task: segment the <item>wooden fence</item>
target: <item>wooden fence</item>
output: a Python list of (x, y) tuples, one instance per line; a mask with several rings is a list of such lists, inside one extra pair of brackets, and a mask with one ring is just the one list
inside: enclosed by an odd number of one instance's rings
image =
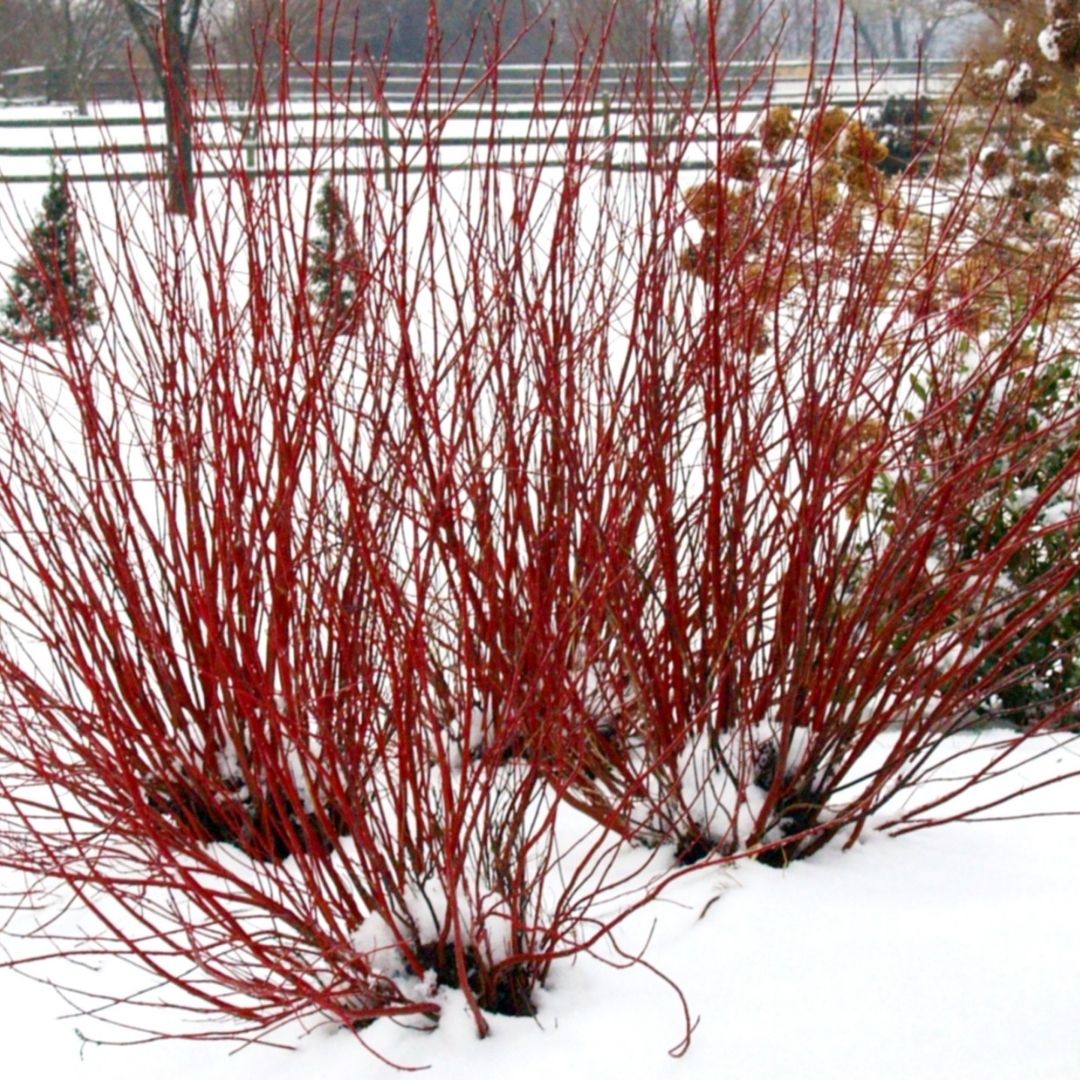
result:
[[(608, 171), (655, 168), (667, 161), (669, 148), (685, 136), (677, 127), (701, 100), (690, 65), (671, 65), (660, 82), (654, 69), (631, 67), (604, 69), (589, 101), (566, 99), (575, 71), (555, 65), (543, 69), (543, 86), (537, 84), (541, 68), (513, 65), (499, 70), (496, 96), (489, 72), (458, 67), (445, 72), (445, 95), (427, 87), (417, 108), (419, 66), (392, 65), (375, 76), (359, 68), (324, 64), (325, 79), (289, 80), (296, 90), (287, 107), (265, 111), (257, 125), (243, 106), (227, 113), (219, 106), (202, 108), (196, 126), (196, 174), (206, 179), (243, 169), (251, 173), (324, 171), (381, 173), (389, 184), (394, 175), (432, 168), (467, 169), (488, 165), (494, 153), (500, 161), (546, 168), (564, 166), (563, 148)], [(0, 183), (42, 183), (54, 161), (62, 162), (74, 178), (92, 182), (147, 179), (161, 176), (165, 126), (160, 105), (136, 106), (98, 105), (93, 117), (39, 115), (53, 110), (9, 108), (0, 113)], [(807, 104), (823, 99), (845, 106), (881, 104), (889, 97), (947, 92), (957, 67), (952, 62), (889, 61), (872, 66), (836, 65), (824, 72), (804, 62), (782, 62), (765, 81), (757, 65), (731, 65), (721, 88), (721, 98), (746, 113), (777, 103)], [(705, 169), (718, 129), (698, 116), (698, 129), (678, 156), (679, 169)], [(645, 79), (651, 79), (647, 110), (639, 106)], [(37, 68), (15, 71), (23, 89)], [(578, 129), (572, 138), (557, 127), (572, 120)], [(10, 86), (9, 72), (0, 74), (0, 84)], [(199, 101), (220, 101), (202, 94)]]

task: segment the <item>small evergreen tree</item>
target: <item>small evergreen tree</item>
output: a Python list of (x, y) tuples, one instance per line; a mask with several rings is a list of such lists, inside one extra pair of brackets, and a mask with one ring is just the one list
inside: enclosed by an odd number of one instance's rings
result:
[(887, 176), (901, 174), (922, 154), (918, 172), (925, 173), (932, 163), (932, 151), (936, 150), (935, 119), (931, 104), (924, 98), (913, 99), (900, 96), (890, 96), (871, 122), (871, 126), (888, 150), (888, 155), (878, 166)]
[(86, 254), (79, 245), (78, 227), (67, 175), (54, 166), (40, 216), (28, 236), (28, 254), (16, 264), (3, 309), (2, 334), (10, 340), (39, 342), (59, 338), (66, 330), (97, 322), (99, 317), (94, 302), (95, 284)]
[(311, 294), (325, 324), (333, 335), (349, 332), (354, 326), (357, 315), (358, 294), (366, 277), (354, 224), (344, 200), (331, 179), (327, 180), (314, 207), (318, 234), (313, 241), (310, 266)]

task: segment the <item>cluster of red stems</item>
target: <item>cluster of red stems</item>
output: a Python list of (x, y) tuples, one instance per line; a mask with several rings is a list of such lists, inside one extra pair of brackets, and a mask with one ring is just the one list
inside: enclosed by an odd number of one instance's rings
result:
[[(164, 215), (153, 184), (86, 189), (81, 221), (99, 278), (101, 327), (68, 329), (55, 344), (7, 345), (0, 370), (0, 862), (44, 882), (61, 880), (102, 920), (101, 932), (53, 943), (60, 954), (123, 954), (187, 993), (190, 1007), (257, 1035), (291, 1018), (323, 1015), (358, 1031), (378, 1017), (438, 1018), (444, 986), (460, 987), (482, 1034), (487, 1011), (527, 1014), (553, 963), (612, 941), (620, 922), (680, 875), (749, 857), (780, 866), (873, 827), (899, 832), (976, 811), (917, 785), (942, 738), (973, 726), (976, 706), (998, 691), (1019, 645), (1059, 613), (1073, 564), (1002, 598), (1001, 568), (1039, 534), (1078, 523), (1040, 520), (1038, 497), (1005, 536), (973, 552), (954, 541), (968, 514), (1076, 427), (1075, 409), (1029, 431), (1005, 407), (972, 422), (971, 395), (1023, 403), (1038, 363), (1055, 355), (1074, 249), (1066, 222), (1052, 255), (1013, 253), (1006, 275), (993, 255), (1008, 243), (984, 174), (974, 167), (946, 177), (919, 161), (895, 184), (854, 178), (880, 155), (862, 125), (813, 106), (763, 113), (747, 131), (718, 57), (703, 53), (694, 95), (675, 93), (660, 64), (629, 70), (608, 143), (588, 107), (600, 67), (583, 59), (553, 122), (527, 119), (534, 161), (482, 146), (465, 172), (439, 169), (439, 141), (470, 114), (482, 141), (500, 111), (497, 73), (460, 89), (452, 109), (425, 78), (409, 111), (383, 113), (420, 143), (387, 188), (381, 152), (345, 145), (373, 116), (321, 97), (317, 152), (298, 170), (287, 97), (258, 102), (258, 123), (292, 167), (249, 171), (240, 140), (199, 151), (225, 178), (201, 181), (196, 220)], [(313, 208), (328, 168), (352, 213), (341, 304), (312, 299)], [(1065, 699), (1027, 730), (1002, 732), (997, 756), (976, 758), (962, 791), (995, 772), (1016, 744), (1073, 716)], [(995, 332), (973, 333), (965, 312), (989, 304), (1007, 315)], [(695, 192), (681, 164), (705, 147), (716, 169)], [(637, 167), (620, 169), (618, 135), (640, 135)], [(1074, 484), (1079, 463), (1069, 462), (1054, 485)]]

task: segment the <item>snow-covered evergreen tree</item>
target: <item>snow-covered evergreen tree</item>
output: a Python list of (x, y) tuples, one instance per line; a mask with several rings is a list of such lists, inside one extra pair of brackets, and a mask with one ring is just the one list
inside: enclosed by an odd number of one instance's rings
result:
[(365, 273), (354, 224), (346, 203), (332, 180), (326, 180), (315, 205), (315, 219), (319, 234), (312, 242), (310, 269), (311, 295), (324, 323), (335, 335), (351, 331), (356, 318), (358, 294), (364, 279)]
[(94, 301), (95, 283), (88, 259), (79, 242), (78, 225), (66, 173), (54, 166), (40, 216), (29, 233), (27, 253), (15, 266), (3, 308), (1, 333), (11, 341), (44, 341), (61, 337), (64, 333), (98, 321), (99, 316)]

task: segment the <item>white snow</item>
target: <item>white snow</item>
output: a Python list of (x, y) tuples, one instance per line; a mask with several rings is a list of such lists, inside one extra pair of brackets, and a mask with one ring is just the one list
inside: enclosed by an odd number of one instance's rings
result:
[(1005, 97), (1011, 101), (1017, 101), (1031, 86), (1033, 79), (1033, 72), (1031, 66), (1026, 61), (1019, 64), (1006, 85)]
[(1061, 61), (1061, 53), (1059, 45), (1059, 28), (1057, 23), (1052, 23), (1043, 28), (1038, 36), (1037, 41), (1040, 50), (1044, 57), (1053, 64)]
[[(730, 870), (703, 869), (689, 874), (621, 928), (617, 941), (626, 955), (642, 955), (649, 966), (614, 967), (611, 949), (555, 967), (534, 1020), (491, 1016), (492, 1037), (478, 1041), (460, 991), (436, 991), (444, 1013), (434, 1031), (383, 1020), (359, 1034), (368, 1046), (402, 1066), (429, 1066), (433, 1077), (502, 1076), (522, 1080), (570, 1076), (696, 1080), (723, 1074), (741, 1080), (802, 1080), (948, 1078), (952, 1080), (1075, 1080), (1080, 1059), (1080, 1028), (1075, 1022), (1080, 926), (1073, 914), (1080, 885), (1079, 825), (1073, 816), (1032, 816), (1021, 820), (949, 825), (893, 839), (871, 833), (849, 853), (831, 848), (782, 872), (752, 863)], [(117, 1048), (94, 1041), (136, 1037), (72, 1012), (52, 990), (10, 971), (0, 971), (7, 1075), (114, 1079), (287, 1080), (393, 1076), (350, 1033), (327, 1026), (307, 1032), (295, 1027), (273, 1033), (272, 1040), (291, 1048), (245, 1047), (180, 1041)], [(1022, 767), (1028, 785), (1080, 767), (1076, 744), (1050, 736), (1035, 740), (1043, 755)], [(1077, 813), (1080, 779), (1034, 792), (1011, 813)], [(97, 991), (125, 990), (133, 977), (123, 963), (101, 961), (90, 983)], [(683, 1004), (652, 967), (679, 986), (695, 1031), (682, 1058), (668, 1056), (685, 1039)], [(51, 964), (38, 977), (85, 982), (88, 971)], [(22, 882), (7, 873), (0, 886), (9, 901), (21, 892)], [(386, 935), (367, 925), (357, 934), (376, 946)]]
[(707, 734), (701, 735), (684, 750), (679, 763), (683, 799), (690, 817), (703, 834), (713, 842), (725, 848), (738, 848), (751, 832), (763, 806), (763, 794), (752, 783), (754, 768), (759, 751), (752, 738), (752, 732), (740, 730), (718, 747), (713, 747)]

